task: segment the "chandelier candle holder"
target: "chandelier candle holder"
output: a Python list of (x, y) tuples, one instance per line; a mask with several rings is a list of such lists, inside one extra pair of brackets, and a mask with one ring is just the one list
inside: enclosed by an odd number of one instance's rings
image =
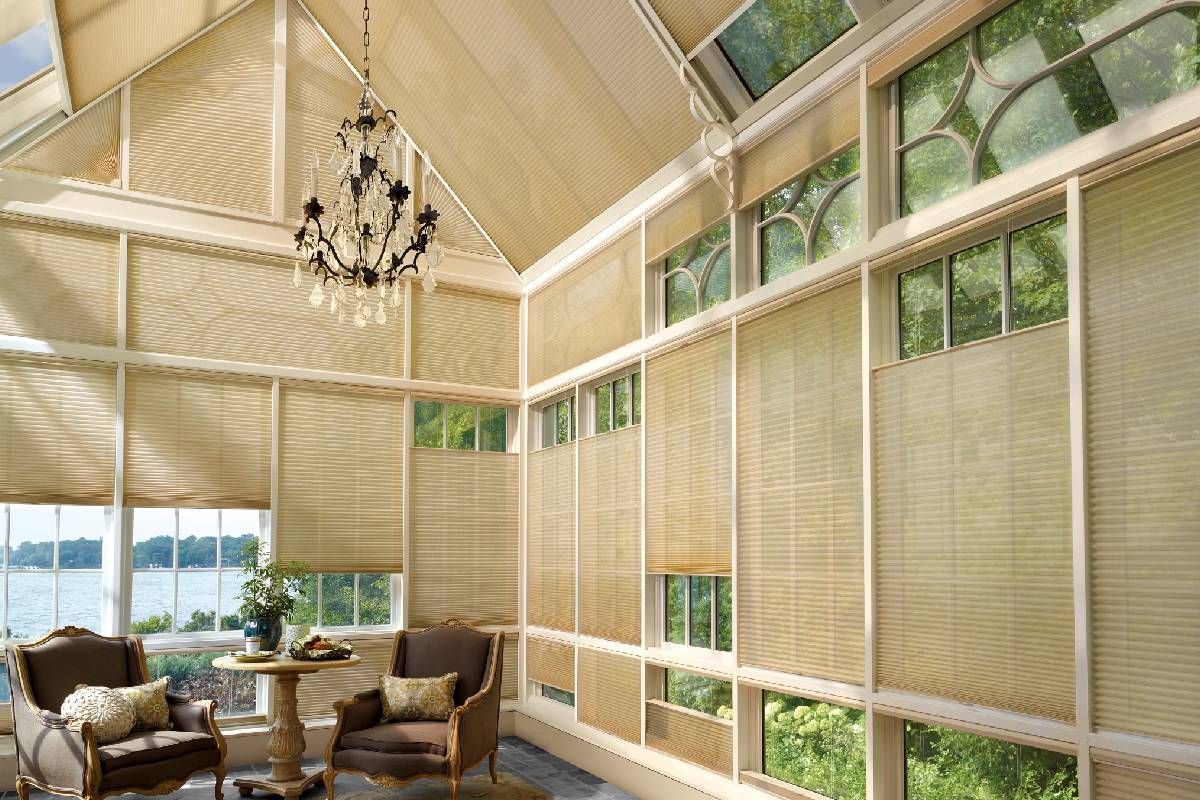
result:
[[(389, 319), (386, 308), (401, 305), (402, 281), (420, 275), (425, 292), (431, 293), (436, 286), (434, 271), (443, 259), (444, 251), (437, 237), (438, 212), (428, 204), (413, 218), (410, 188), (399, 179), (403, 156), (402, 137), (393, 110), (376, 117), (370, 91), (369, 34), (369, 8), (364, 4), (364, 56), (363, 89), (354, 120), (346, 117), (335, 135), (336, 146), (328, 164), (338, 178), (337, 194), (330, 212), (318, 200), (318, 159), (314, 152), (302, 209), (304, 221), (294, 236), (296, 247), (315, 278), (308, 300), (315, 308), (324, 305), (328, 293), (330, 312), (362, 329), (372, 321), (383, 326)], [(305, 282), (299, 258), (294, 269), (293, 283), (298, 289)], [(423, 270), (417, 261), (423, 256)]]

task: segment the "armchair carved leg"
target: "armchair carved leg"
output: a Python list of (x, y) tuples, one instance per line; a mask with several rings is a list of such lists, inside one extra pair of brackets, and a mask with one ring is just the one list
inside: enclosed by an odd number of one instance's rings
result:
[(459, 781), (455, 779), (451, 779), (450, 783), (451, 785), (451, 793), (450, 800), (458, 800)]
[(222, 766), (213, 770), (215, 780), (214, 795), (214, 800), (223, 800), (223, 785), (226, 775), (226, 770), (223, 765)]
[(327, 794), (327, 800), (334, 800), (335, 796), (335, 771), (331, 768), (326, 768), (324, 772), (323, 779), (324, 784)]
[(497, 784), (497, 771), (496, 767), (497, 761), (497, 751), (492, 751), (489, 755), (489, 768), (491, 779), (493, 784)]
[(20, 800), (29, 800), (29, 785), (23, 778), (18, 776), (16, 779), (16, 791)]

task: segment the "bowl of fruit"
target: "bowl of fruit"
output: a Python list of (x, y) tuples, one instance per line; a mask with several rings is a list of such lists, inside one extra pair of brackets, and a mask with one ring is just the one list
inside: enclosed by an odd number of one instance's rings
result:
[(353, 645), (350, 641), (330, 639), (320, 634), (312, 634), (304, 638), (293, 641), (288, 650), (288, 655), (293, 659), (310, 661), (348, 659), (353, 655)]

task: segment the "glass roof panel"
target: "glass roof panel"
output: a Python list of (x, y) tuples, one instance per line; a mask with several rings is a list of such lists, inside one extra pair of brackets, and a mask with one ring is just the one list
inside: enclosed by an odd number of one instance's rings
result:
[(50, 66), (52, 62), (52, 55), (47, 24), (44, 20), (0, 44), (0, 95), (7, 93), (11, 88), (25, 81)]
[(857, 19), (845, 0), (757, 0), (717, 37), (717, 43), (755, 101), (810, 59), (857, 24)]

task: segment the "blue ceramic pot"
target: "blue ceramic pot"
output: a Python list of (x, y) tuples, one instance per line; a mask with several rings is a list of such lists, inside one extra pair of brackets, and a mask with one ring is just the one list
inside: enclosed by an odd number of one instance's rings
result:
[(269, 618), (260, 617), (247, 620), (244, 629), (245, 638), (260, 637), (260, 649), (265, 651), (277, 650), (283, 633), (283, 621), (281, 617)]

